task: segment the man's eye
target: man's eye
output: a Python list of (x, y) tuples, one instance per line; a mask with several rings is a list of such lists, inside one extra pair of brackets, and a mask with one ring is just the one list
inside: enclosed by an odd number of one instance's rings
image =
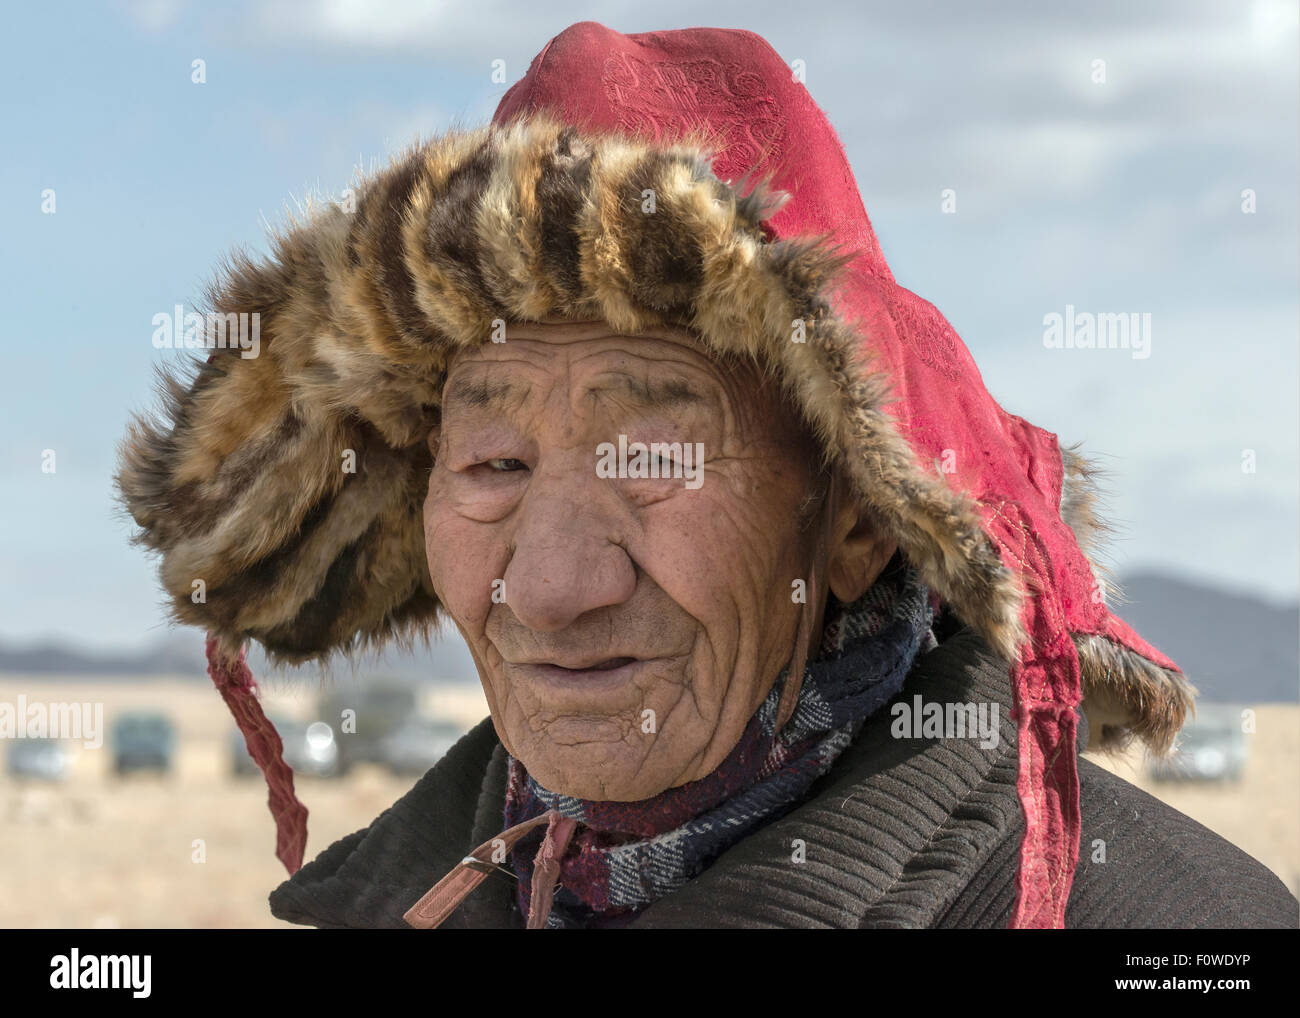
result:
[(508, 472), (527, 469), (525, 464), (520, 460), (516, 458), (495, 458), (486, 461), (486, 465), (491, 469), (495, 471)]

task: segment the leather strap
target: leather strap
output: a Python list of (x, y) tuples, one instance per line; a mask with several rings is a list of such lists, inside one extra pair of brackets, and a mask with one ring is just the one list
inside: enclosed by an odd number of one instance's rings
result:
[(416, 902), (403, 916), (405, 922), (415, 929), (433, 929), (442, 924), (459, 906), (464, 899), (496, 868), (491, 856), (503, 846), (507, 852), (523, 837), (543, 823), (551, 824), (552, 816), (559, 817), (553, 810), (508, 829), (476, 848)]

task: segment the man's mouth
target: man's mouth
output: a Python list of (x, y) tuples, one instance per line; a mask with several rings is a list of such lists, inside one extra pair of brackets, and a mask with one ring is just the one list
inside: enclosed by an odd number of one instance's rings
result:
[(606, 671), (621, 667), (637, 660), (637, 658), (624, 656), (606, 659), (598, 662), (589, 664), (565, 665), (558, 662), (543, 662), (553, 667), (561, 668), (567, 671), (575, 671), (579, 672), (590, 671)]
[(616, 685), (630, 678), (645, 661), (639, 658), (630, 656), (583, 659), (574, 657), (561, 659), (511, 663), (506, 667), (545, 683), (567, 685)]

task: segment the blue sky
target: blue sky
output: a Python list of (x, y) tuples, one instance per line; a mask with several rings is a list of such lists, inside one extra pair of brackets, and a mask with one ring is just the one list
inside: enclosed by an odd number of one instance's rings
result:
[[(358, 2), (198, 5), (158, 0), (144, 3), (23, 5), (7, 11), (0, 84), (6, 152), (0, 166), (5, 241), (0, 256), (7, 329), (4, 334), (0, 639), (62, 638), (125, 650), (166, 630), (151, 560), (128, 543), (131, 526), (114, 504), (110, 478), (128, 414), (152, 405), (153, 368), (186, 355), (152, 348), (152, 315), (197, 302), (220, 256), (236, 246), (265, 251), (265, 229), (309, 192), (334, 195), (417, 136), (488, 119), (507, 86), (491, 81), (492, 61), (503, 60), (512, 83), (549, 38), (575, 20), (593, 19), (625, 33), (702, 24), (757, 30), (789, 61), (805, 61), (808, 87), (839, 131), (896, 279), (938, 305), (970, 347), (993, 394), (1009, 409), (1103, 457), (1121, 535), (1110, 558), (1121, 571), (1150, 567), (1279, 600), (1298, 595), (1300, 311), (1297, 300), (1297, 2), (1170, 3), (802, 4), (680, 2), (568, 4)], [(1071, 305), (1081, 311), (1150, 313), (1151, 357), (1120, 350), (1046, 350), (1042, 319)], [(957, 214), (941, 212), (942, 189), (957, 191)], [(192, 60), (206, 61), (206, 83), (191, 82)], [(56, 213), (42, 213), (42, 191), (55, 189)], [(44, 449), (55, 450), (56, 472), (41, 472)], [(1258, 211), (1243, 214), (1241, 192), (1250, 188)], [(1242, 473), (1244, 449), (1254, 450), (1257, 470)], [(1096, 59), (1105, 60), (1106, 82), (1092, 81)]]

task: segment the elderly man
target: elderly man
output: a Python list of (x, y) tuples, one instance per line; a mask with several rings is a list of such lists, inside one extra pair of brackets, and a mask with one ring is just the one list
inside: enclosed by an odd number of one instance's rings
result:
[[(1209, 832), (1076, 755), (1135, 737), (1166, 749), (1193, 695), (1176, 666), (1111, 614), (1089, 558), (1099, 527), (1086, 461), (992, 401), (948, 322), (890, 276), (832, 129), (771, 48), (750, 33), (698, 29), (627, 37), (588, 22), (554, 38), (503, 101), (491, 128), (429, 141), (365, 184), (354, 215), (329, 208), (281, 238), (270, 263), (236, 262), (212, 295), (216, 310), (260, 315), (261, 356), (218, 349), (189, 385), (172, 384), (166, 423), (140, 421), (127, 442), (119, 483), (181, 619), (208, 627), (210, 669), (267, 776), (289, 879), (270, 896), (275, 916), (323, 927), (1296, 925), (1298, 904), (1266, 869)], [(453, 621), (473, 655), (492, 713), (389, 811), (301, 868), (306, 820), (242, 659), (242, 643), (256, 638), (275, 659), (297, 663), (423, 631), (439, 616)]]

